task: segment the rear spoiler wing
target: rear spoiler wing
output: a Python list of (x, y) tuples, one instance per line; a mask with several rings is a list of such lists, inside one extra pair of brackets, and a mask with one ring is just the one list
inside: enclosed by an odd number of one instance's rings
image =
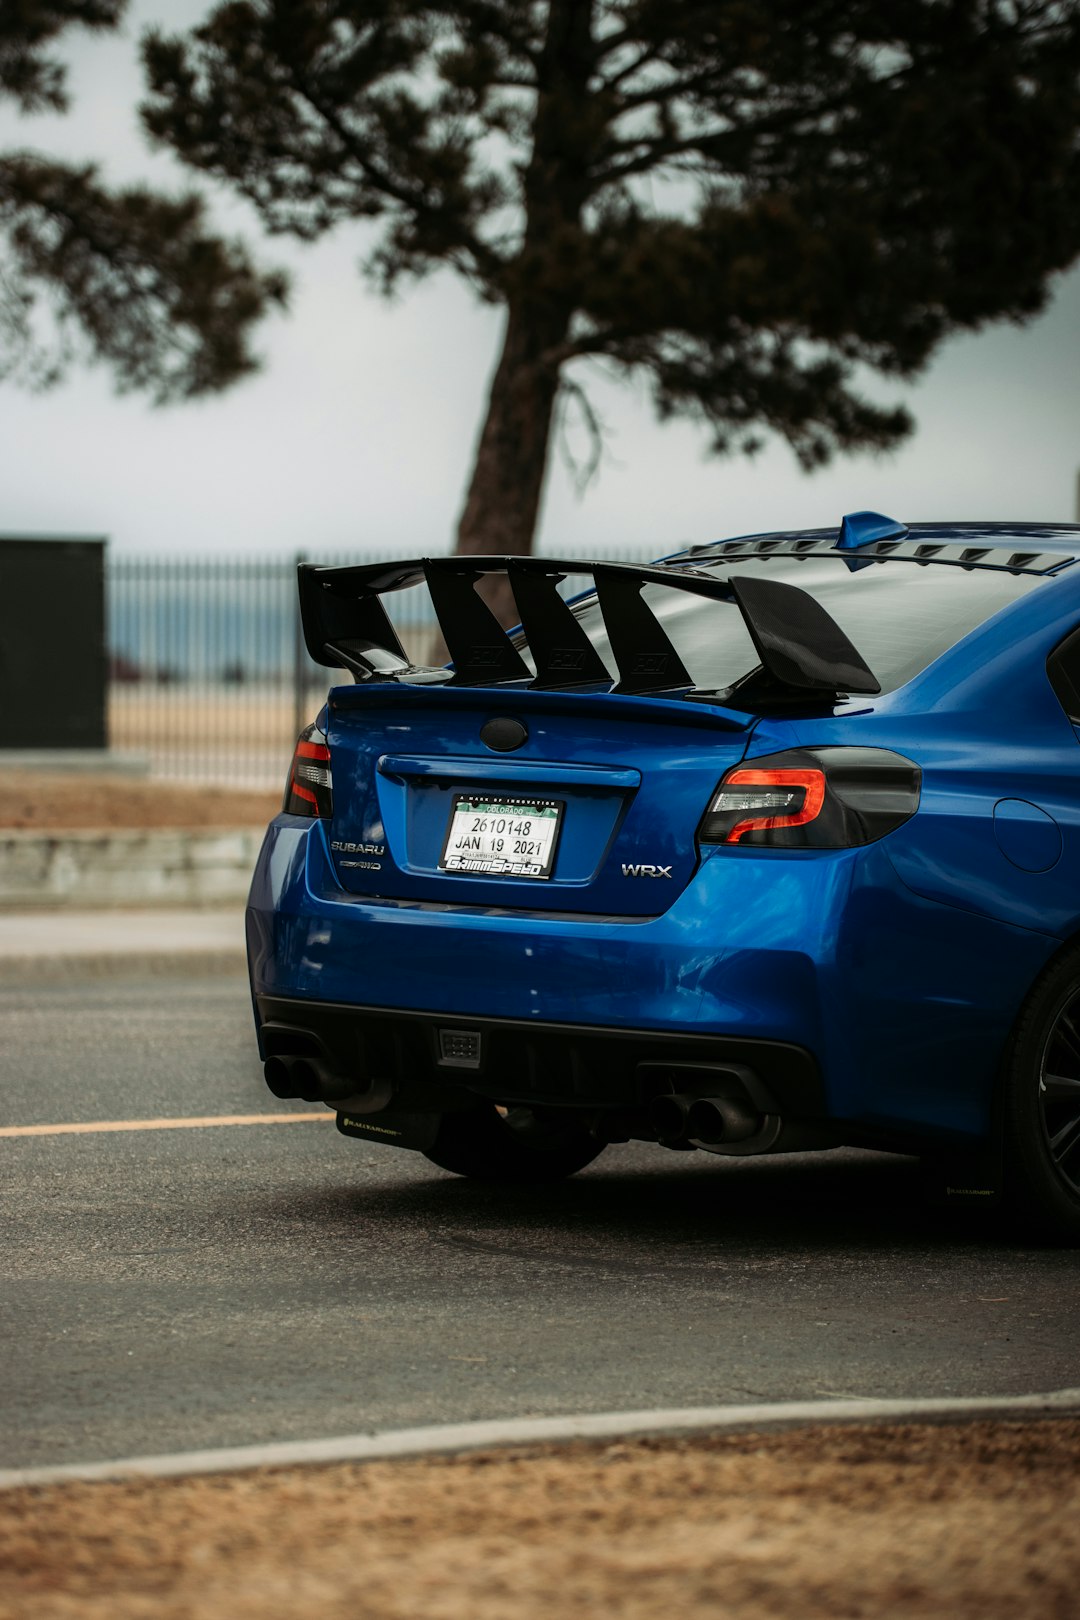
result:
[[(515, 556), (457, 556), (335, 567), (301, 564), (297, 572), (305, 644), (315, 663), (350, 669), (358, 680), (441, 682), (463, 687), (525, 682), (547, 690), (611, 683), (611, 675), (557, 587), (568, 576), (591, 576), (618, 673), (615, 692), (642, 694), (694, 689), (694, 682), (658, 618), (640, 595), (644, 584), (656, 584), (734, 605), (742, 615), (769, 684), (793, 696), (844, 692), (877, 693), (881, 687), (843, 631), (813, 597), (791, 584), (754, 577), (727, 580), (702, 571), (599, 561), (574, 562)], [(417, 667), (409, 659), (380, 600), (383, 595), (425, 582), (454, 670)], [(475, 587), (483, 575), (506, 574), (535, 667), (535, 676)]]

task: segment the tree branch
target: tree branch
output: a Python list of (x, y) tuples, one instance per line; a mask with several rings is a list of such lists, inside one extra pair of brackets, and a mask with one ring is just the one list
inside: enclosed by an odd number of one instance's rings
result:
[[(598, 474), (606, 449), (606, 428), (581, 384), (572, 379), (562, 378), (560, 385), (559, 443), (561, 451), (578, 495), (583, 495)], [(566, 401), (572, 401), (578, 409), (587, 432), (589, 447), (588, 453), (583, 462), (575, 456), (568, 439)]]
[(602, 80), (605, 90), (610, 91), (619, 86), (661, 55), (660, 46), (654, 42), (640, 52), (636, 59), (614, 73), (609, 77)]
[(66, 66), (42, 54), (45, 47), (73, 25), (95, 31), (111, 30), (119, 25), (127, 0), (15, 0), (5, 0), (0, 7), (0, 93), (14, 97), (22, 112), (67, 111)]
[(450, 21), (471, 24), (479, 37), (488, 36), (498, 40), (529, 62), (536, 69), (539, 65), (542, 49), (530, 38), (526, 28), (515, 26), (511, 7), (490, 3), (490, 0), (449, 0), (444, 4), (436, 4), (432, 10), (443, 15)]
[(322, 120), (336, 137), (344, 150), (358, 166), (371, 187), (387, 196), (417, 217), (445, 225), (450, 222), (459, 238), (458, 247), (473, 258), (472, 268), (478, 279), (489, 284), (496, 281), (505, 267), (505, 262), (497, 252), (446, 210), (429, 202), (420, 190), (407, 188), (372, 159), (370, 153), (359, 148), (355, 138), (345, 122), (320, 97), (294, 63), (288, 63), (289, 76), (298, 94)]
[[(88, 352), (112, 363), (122, 388), (146, 388), (158, 402), (219, 391), (257, 367), (247, 343), (251, 327), (273, 303), (284, 303), (286, 284), (280, 273), (259, 274), (241, 248), (207, 233), (202, 202), (197, 197), (160, 198), (139, 187), (113, 193), (99, 186), (92, 167), (76, 169), (23, 154), (8, 155), (0, 173), (0, 226), (8, 239), (11, 268), (6, 271), (7, 345), (23, 374), (55, 381), (75, 351), (64, 335), (76, 324), (87, 338)], [(53, 361), (30, 327), (30, 309), (37, 290), (51, 295), (60, 341)]]
[[(700, 73), (677, 79), (668, 80), (625, 94), (622, 98), (622, 106), (618, 116), (658, 102), (667, 103), (717, 83), (723, 76), (714, 66)], [(647, 55), (642, 62), (649, 60)]]
[[(818, 120), (850, 106), (850, 92), (844, 92), (831, 99), (820, 99), (811, 107), (799, 104), (744, 122), (733, 122), (678, 137), (631, 137), (609, 143), (608, 153), (633, 152), (636, 156), (594, 172), (596, 190), (659, 167), (673, 158), (695, 153), (706, 159), (723, 162), (723, 146), (744, 143), (768, 136), (790, 134), (808, 119)], [(883, 88), (901, 82), (905, 75), (900, 72), (881, 82)]]

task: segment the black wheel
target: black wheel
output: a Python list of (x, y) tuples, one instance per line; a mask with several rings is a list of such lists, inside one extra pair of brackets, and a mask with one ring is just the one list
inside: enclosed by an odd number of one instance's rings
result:
[(503, 1111), (488, 1103), (468, 1112), (444, 1115), (435, 1141), (424, 1156), (443, 1169), (474, 1179), (515, 1183), (536, 1183), (561, 1179), (585, 1167), (599, 1155), (604, 1146), (563, 1112), (518, 1107)]
[(1080, 1244), (1080, 950), (1073, 950), (1050, 966), (1028, 996), (1009, 1043), (1004, 1078), (1004, 1143), (1007, 1198), (1024, 1226), (1035, 1235), (1059, 1243)]

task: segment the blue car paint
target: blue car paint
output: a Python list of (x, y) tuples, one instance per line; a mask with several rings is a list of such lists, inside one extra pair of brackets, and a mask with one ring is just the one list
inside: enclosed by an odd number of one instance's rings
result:
[[(875, 701), (872, 710), (782, 727), (770, 722), (756, 730), (753, 753), (772, 752), (784, 747), (836, 744), (888, 747), (919, 762), (923, 773), (919, 813), (882, 842), (902, 882), (921, 896), (1065, 940), (1080, 930), (1080, 744), (1048, 681), (1045, 662), (1053, 649), (1080, 621), (1080, 570), (1076, 577), (1056, 579), (982, 625), (907, 685)], [(1065, 833), (1059, 858), (1051, 868), (1026, 872), (1005, 856), (995, 829), (995, 806), (1004, 799), (1023, 801)]]
[(1025, 800), (1007, 798), (996, 801), (993, 812), (994, 835), (1000, 851), (1009, 862), (1023, 872), (1032, 873), (1050, 872), (1060, 860), (1065, 846), (1060, 825), (1045, 811)]
[[(815, 719), (760, 719), (672, 700), (514, 691), (455, 693), (456, 712), (546, 714), (565, 767), (609, 772), (582, 821), (583, 840), (559, 851), (557, 890), (492, 878), (449, 890), (429, 860), (454, 785), (468, 780), (469, 765), (449, 765), (442, 785), (408, 806), (397, 789), (419, 756), (455, 750), (456, 726), (430, 737), (440, 698), (421, 688), (394, 692), (394, 748), (376, 735), (349, 780), (336, 781), (348, 838), (387, 843), (413, 889), (376, 900), (346, 889), (333, 865), (325, 823), (281, 815), (270, 826), (254, 877), (247, 915), (253, 990), (325, 1002), (636, 1029), (707, 1032), (793, 1042), (811, 1052), (822, 1068), (829, 1119), (961, 1140), (982, 1139), (990, 1128), (994, 1081), (1003, 1045), (1030, 985), (1063, 944), (1080, 932), (1080, 744), (1046, 677), (1046, 656), (1080, 621), (1080, 573), (1049, 580), (963, 638), (908, 684), (877, 699), (851, 699)], [(712, 789), (730, 765), (788, 749), (833, 744), (888, 748), (917, 762), (924, 773), (918, 813), (877, 843), (844, 851), (689, 846)], [(618, 829), (645, 858), (672, 862), (675, 891), (652, 916), (649, 893), (608, 882), (609, 905), (574, 914), (573, 888), (597, 872)], [(664, 832), (625, 777), (660, 751), (665, 767), (653, 786), (686, 809)], [(986, 544), (984, 526), (942, 526), (942, 537)], [(351, 686), (331, 693), (331, 706), (364, 707), (367, 693)], [(604, 716), (626, 721), (633, 748), (606, 738)], [(506, 764), (502, 782), (530, 775), (527, 749)], [(1039, 533), (1039, 550), (1076, 545), (1075, 533)], [(551, 735), (535, 738), (536, 766), (551, 758)]]
[[(713, 706), (628, 698), (525, 690), (456, 692), (451, 699), (425, 688), (399, 689), (387, 714), (386, 689), (349, 688), (333, 691), (326, 728), (332, 754), (339, 745), (348, 750), (338, 812), (335, 801), (335, 838), (347, 843), (386, 843), (391, 860), (380, 870), (379, 892), (389, 897), (445, 900), (447, 878), (437, 870), (454, 794), (497, 780), (512, 791), (537, 792), (572, 805), (557, 852), (551, 887), (553, 908), (636, 915), (652, 907), (620, 874), (621, 861), (670, 864), (673, 884), (683, 888), (698, 863), (693, 839), (667, 822), (661, 810), (673, 795), (697, 804), (693, 827), (724, 772), (744, 757), (752, 727), (750, 720)], [(481, 722), (510, 708), (525, 721), (531, 736), (515, 754), (461, 760), (461, 729), (466, 715), (473, 735)], [(468, 879), (468, 899), (475, 906), (537, 905), (536, 887), (526, 878)], [(369, 869), (361, 866), (343, 881), (357, 892), (369, 891)], [(409, 764), (410, 754), (438, 761), (438, 774)], [(608, 868), (603, 863), (618, 836), (621, 860)]]
[(878, 540), (907, 535), (906, 526), (882, 515), (871, 511), (861, 511), (845, 515), (842, 521), (839, 537), (836, 543), (838, 551), (856, 550)]
[[(1054, 949), (1054, 940), (924, 900), (899, 883), (882, 847), (853, 851), (711, 851), (690, 886), (661, 917), (631, 922), (466, 909), (373, 904), (345, 893), (336, 882), (321, 827), (280, 816), (269, 832), (255, 875), (248, 915), (248, 941), (254, 984), (262, 992), (461, 1015), (472, 1014), (680, 1032), (694, 1030), (794, 1042), (815, 1054), (825, 1075), (830, 1117), (978, 1137), (987, 1127), (990, 1082), (998, 1051), (1025, 990)], [(722, 940), (709, 920), (724, 917)], [(921, 1027), (912, 1024), (912, 1005), (920, 1007)]]

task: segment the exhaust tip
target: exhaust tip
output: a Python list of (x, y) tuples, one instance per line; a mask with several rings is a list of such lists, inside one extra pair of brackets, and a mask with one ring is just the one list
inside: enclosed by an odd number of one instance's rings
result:
[(660, 1095), (652, 1100), (649, 1111), (651, 1122), (661, 1140), (677, 1140), (683, 1138), (686, 1133), (688, 1111), (686, 1098), (676, 1095)]
[(273, 1056), (265, 1061), (263, 1068), (265, 1082), (274, 1096), (284, 1099), (298, 1098), (309, 1101), (317, 1101), (323, 1099), (324, 1089), (319, 1069), (312, 1063), (302, 1058)]
[(693, 1102), (687, 1113), (686, 1128), (688, 1136), (693, 1140), (712, 1145), (746, 1140), (760, 1132), (764, 1117), (739, 1102), (725, 1098), (702, 1098)]
[(321, 1100), (323, 1089), (319, 1073), (313, 1064), (304, 1059), (298, 1059), (293, 1062), (292, 1067), (293, 1094), (307, 1101)]
[(263, 1069), (265, 1083), (273, 1095), (283, 1099), (290, 1098), (296, 1095), (288, 1065), (281, 1058), (271, 1057), (264, 1062)]

